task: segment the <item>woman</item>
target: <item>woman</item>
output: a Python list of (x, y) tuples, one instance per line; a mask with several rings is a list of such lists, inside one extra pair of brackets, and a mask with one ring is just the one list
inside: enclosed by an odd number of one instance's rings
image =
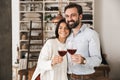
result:
[(58, 48), (65, 48), (65, 43), (66, 39), (70, 33), (71, 30), (70, 29), (66, 23), (65, 19), (63, 19), (59, 21), (56, 27), (55, 34), (55, 38), (52, 38), (48, 40), (47, 41), (43, 47), (39, 56), (38, 63), (35, 71), (33, 75), (32, 80), (36, 80), (35, 79), (40, 73), (40, 76), (41, 80), (68, 80), (67, 77), (67, 61), (66, 56), (63, 57), (59, 56), (58, 52)]

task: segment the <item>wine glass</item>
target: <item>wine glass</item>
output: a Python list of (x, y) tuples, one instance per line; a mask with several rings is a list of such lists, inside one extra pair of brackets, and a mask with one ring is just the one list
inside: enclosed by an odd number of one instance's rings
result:
[(59, 54), (62, 58), (65, 54), (66, 56), (67, 50), (64, 48), (59, 48), (58, 51)]
[[(74, 55), (77, 50), (77, 48), (76, 48), (74, 43), (73, 45), (73, 41), (70, 41), (68, 44), (67, 50), (68, 52), (71, 56)], [(74, 64), (73, 62), (71, 58), (70, 67), (71, 68), (69, 68), (73, 75), (73, 71), (72, 68), (74, 65)]]
[(61, 57), (63, 57), (67, 52), (68, 51), (60, 50), (58, 52)]
[[(58, 49), (58, 53), (61, 59), (62, 58), (63, 60), (63, 58), (66, 54), (67, 53), (67, 49), (59, 47)], [(62, 66), (61, 66), (62, 68), (64, 67)]]
[[(71, 56), (74, 55), (77, 50), (78, 49), (73, 48), (75, 49), (67, 49), (67, 50)], [(74, 66), (74, 64), (71, 58), (71, 66)]]
[(76, 54), (74, 53), (78, 50), (76, 49), (67, 49), (67, 50), (70, 54), (71, 55)]
[(74, 41), (70, 41), (68, 44), (67, 50), (71, 56), (72, 55), (76, 53), (75, 52), (77, 51), (77, 48), (76, 48), (74, 43), (72, 42)]

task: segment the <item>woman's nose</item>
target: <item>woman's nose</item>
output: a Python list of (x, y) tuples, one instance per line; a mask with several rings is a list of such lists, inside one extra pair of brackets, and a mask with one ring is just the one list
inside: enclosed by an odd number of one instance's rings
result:
[(62, 30), (63, 31), (65, 31), (64, 27)]

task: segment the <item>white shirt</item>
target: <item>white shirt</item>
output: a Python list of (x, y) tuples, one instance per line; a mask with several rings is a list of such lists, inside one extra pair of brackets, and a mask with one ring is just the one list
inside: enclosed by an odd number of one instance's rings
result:
[(79, 54), (85, 58), (87, 62), (86, 64), (71, 64), (71, 61), (70, 54), (68, 54), (68, 72), (69, 74), (74, 73), (74, 74), (83, 75), (90, 74), (95, 72), (94, 68), (95, 66), (99, 66), (101, 63), (102, 57), (101, 59), (100, 48), (100, 44), (99, 40), (98, 35), (95, 31), (95, 30), (90, 29), (86, 24), (83, 24), (76, 36), (73, 36), (73, 33), (71, 33), (67, 40), (67, 48), (70, 47), (71, 47), (70, 43), (71, 44), (72, 42), (72, 48), (73, 47), (77, 48), (77, 50), (75, 54)]
[(52, 58), (56, 55), (58, 55), (58, 48), (61, 47), (65, 47), (65, 44), (59, 42), (58, 39), (51, 39), (47, 40), (47, 41), (44, 45), (40, 53), (38, 61), (37, 67), (33, 75), (32, 80), (36, 80), (35, 79), (40, 73), (41, 75), (41, 80), (68, 80), (67, 77), (67, 59), (65, 55), (63, 58), (63, 62), (55, 65), (53, 67), (51, 66), (51, 62)]

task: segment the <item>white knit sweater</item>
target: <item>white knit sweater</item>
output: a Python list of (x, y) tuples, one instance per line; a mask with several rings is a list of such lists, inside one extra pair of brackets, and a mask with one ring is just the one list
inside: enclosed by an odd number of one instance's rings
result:
[(58, 52), (58, 47), (65, 47), (65, 44), (59, 42), (58, 39), (51, 39), (47, 40), (47, 41), (43, 47), (40, 53), (36, 69), (32, 77), (32, 80), (36, 80), (35, 79), (40, 73), (41, 75), (41, 80), (68, 80), (67, 77), (67, 59), (65, 55), (63, 58), (63, 62), (55, 65), (52, 67), (51, 64), (51, 60), (55, 55), (59, 55)]

